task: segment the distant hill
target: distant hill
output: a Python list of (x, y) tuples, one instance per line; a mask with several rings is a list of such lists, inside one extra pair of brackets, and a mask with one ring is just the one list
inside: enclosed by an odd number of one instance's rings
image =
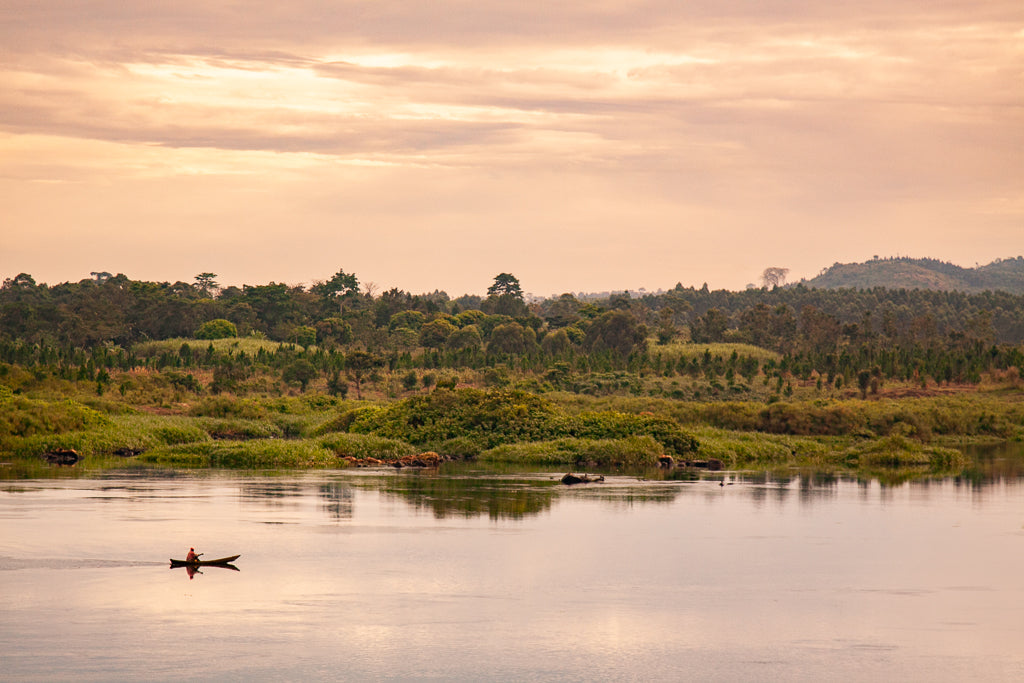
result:
[(861, 289), (880, 287), (891, 289), (919, 289), (947, 291), (981, 292), (987, 290), (998, 290), (1024, 295), (1024, 257), (997, 260), (989, 264), (975, 268), (966, 268), (933, 259), (916, 259), (903, 257), (886, 259), (875, 259), (862, 263), (843, 264), (837, 263), (825, 270), (815, 278), (802, 281), (805, 286), (824, 289), (850, 288)]

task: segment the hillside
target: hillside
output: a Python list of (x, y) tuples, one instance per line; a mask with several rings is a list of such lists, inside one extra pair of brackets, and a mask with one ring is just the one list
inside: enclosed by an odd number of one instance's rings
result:
[(976, 268), (966, 268), (933, 259), (914, 259), (910, 258), (874, 259), (863, 263), (835, 264), (813, 279), (802, 281), (806, 286), (823, 289), (851, 288), (862, 289), (881, 287), (892, 289), (923, 289), (937, 291), (961, 291), (974, 293), (989, 290), (1024, 294), (1024, 258), (1019, 257), (999, 260)]

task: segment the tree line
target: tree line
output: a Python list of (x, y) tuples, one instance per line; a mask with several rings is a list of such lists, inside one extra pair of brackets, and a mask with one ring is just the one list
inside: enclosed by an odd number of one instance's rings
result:
[[(817, 381), (820, 387), (857, 386), (863, 393), (886, 379), (978, 382), (987, 371), (1024, 371), (1024, 296), (999, 292), (967, 293), (901, 289), (833, 290), (774, 286), (737, 292), (677, 286), (669, 291), (635, 297), (623, 293), (588, 302), (569, 294), (526, 303), (518, 278), (505, 272), (495, 277), (485, 296), (466, 295), (452, 299), (443, 291), (415, 295), (395, 288), (378, 293), (361, 286), (356, 275), (340, 270), (331, 278), (306, 287), (274, 283), (221, 288), (214, 273), (201, 273), (191, 282), (147, 282), (102, 272), (85, 281), (47, 286), (22, 273), (0, 285), (0, 362), (57, 367), (62, 376), (95, 380), (106, 369), (138, 367), (189, 368), (207, 364), (220, 370), (211, 389), (230, 390), (259, 367), (274, 368), (302, 386), (319, 376), (338, 389), (349, 380), (360, 394), (363, 379), (382, 367), (424, 383), (424, 370), (467, 368), (492, 373), (530, 373), (553, 387), (571, 391), (592, 390), (600, 382), (636, 386), (635, 381), (611, 377), (594, 381), (596, 375), (621, 372), (643, 375), (701, 378), (723, 390), (751, 384), (757, 376), (777, 382), (780, 393), (791, 379)], [(141, 342), (174, 339), (213, 339), (236, 336), (265, 338), (288, 346), (264, 357), (220, 353), (193, 341), (174, 352), (146, 358), (133, 351)], [(689, 355), (676, 352), (679, 341), (708, 345), (735, 341), (778, 353), (778, 359), (743, 353)]]

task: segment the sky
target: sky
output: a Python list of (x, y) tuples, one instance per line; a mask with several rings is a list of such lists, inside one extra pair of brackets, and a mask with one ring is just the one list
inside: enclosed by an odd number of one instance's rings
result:
[(509, 0), (361, 1), (265, 0), (0, 0), (0, 278), (25, 272), (48, 284), (85, 279), (95, 270), (122, 273), (133, 279), (174, 282), (212, 271), (223, 286), (277, 282), (307, 286), (343, 270), (376, 288), (482, 294), (500, 272), (516, 274), (525, 291), (539, 295), (683, 286), (742, 289), (770, 266), (788, 268), (790, 281), (813, 277), (834, 263), (890, 256), (934, 257), (967, 267), (1024, 254), (1024, 7), (1019, 0), (863, 0), (852, 4), (811, 0), (597, 0), (532, 3)]

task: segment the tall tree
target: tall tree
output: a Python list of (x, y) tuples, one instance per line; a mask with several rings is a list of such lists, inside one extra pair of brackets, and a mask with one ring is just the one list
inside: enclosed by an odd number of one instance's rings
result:
[(522, 300), (523, 294), (519, 280), (514, 275), (507, 273), (501, 273), (495, 277), (492, 285), (488, 288), (487, 292), (488, 296), (501, 297), (501, 296), (510, 295)]
[(481, 308), (484, 312), (517, 317), (527, 315), (528, 311), (524, 301), (521, 285), (516, 277), (507, 273), (502, 273), (494, 278), (494, 283), (487, 289), (488, 297), (481, 304)]
[(203, 272), (195, 276), (196, 287), (205, 298), (212, 298), (219, 288), (219, 284), (215, 280), (217, 274), (210, 272)]
[(586, 335), (585, 344), (588, 349), (598, 351), (607, 350), (611, 351), (623, 359), (627, 357), (634, 351), (643, 350), (646, 346), (647, 329), (645, 325), (640, 324), (632, 313), (620, 310), (604, 312), (588, 329)]
[(769, 289), (784, 285), (789, 272), (789, 268), (769, 267), (762, 272), (762, 281), (765, 287)]

